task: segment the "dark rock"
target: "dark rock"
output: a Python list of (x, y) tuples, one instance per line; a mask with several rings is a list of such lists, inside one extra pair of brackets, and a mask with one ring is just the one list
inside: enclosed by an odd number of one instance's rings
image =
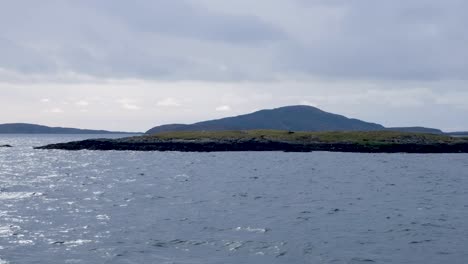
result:
[(84, 150), (94, 150), (141, 151), (169, 151), (192, 152), (212, 152), (235, 151), (273, 151), (296, 152), (326, 151), (335, 152), (385, 153), (468, 153), (468, 143), (448, 144), (398, 144), (376, 145), (368, 145), (349, 143), (315, 143), (305, 144), (281, 142), (257, 141), (232, 142), (220, 141), (176, 141), (130, 142), (115, 140), (86, 140), (74, 142), (54, 144), (34, 148), (38, 149)]
[(0, 148), (11, 148), (12, 146), (8, 144), (4, 144), (6, 145), (0, 145)]
[(38, 147), (36, 149), (86, 150), (98, 150), (103, 151), (107, 150), (128, 151), (165, 151), (198, 152), (249, 151), (269, 151), (302, 152), (320, 151), (341, 152), (380, 153), (468, 153), (468, 141), (464, 140), (453, 140), (448, 137), (441, 137), (446, 141), (434, 140), (429, 141), (424, 139), (424, 134), (408, 135), (406, 139), (399, 142), (378, 141), (367, 143), (360, 143), (345, 139), (337, 142), (315, 141), (314, 140), (304, 141), (300, 139), (294, 139), (291, 141), (285, 141), (281, 139), (268, 138), (259, 136), (255, 138), (237, 138), (223, 137), (215, 139), (199, 136), (194, 139), (162, 138), (150, 136), (134, 137), (115, 139), (94, 139), (64, 143), (54, 144)]

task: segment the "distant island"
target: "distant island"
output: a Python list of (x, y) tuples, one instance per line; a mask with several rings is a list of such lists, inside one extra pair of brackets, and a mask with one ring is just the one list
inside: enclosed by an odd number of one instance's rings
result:
[(453, 132), (445, 133), (450, 135), (453, 136), (464, 137), (468, 137), (468, 131), (464, 131), (466, 132)]
[[(213, 120), (204, 121), (192, 124), (170, 124), (153, 127), (146, 132), (146, 134), (154, 134), (164, 132), (189, 131), (216, 131), (269, 130), (302, 131), (382, 131), (384, 130), (393, 131), (423, 133), (444, 134), (440, 129), (421, 127), (385, 127), (379, 124), (346, 117), (341, 115), (326, 112), (315, 107), (304, 105), (297, 105), (257, 111), (253, 113)], [(143, 134), (138, 132), (128, 132), (84, 129), (60, 127), (51, 127), (42, 125), (22, 123), (12, 123), (10, 124), (0, 124), (0, 134)], [(465, 132), (454, 132), (453, 135), (460, 135)]]
[(274, 109), (262, 110), (252, 113), (238, 116), (200, 122), (188, 125), (184, 124), (173, 124), (158, 126), (147, 131), (146, 134), (154, 134), (163, 132), (186, 131), (211, 131), (244, 130), (276, 130), (299, 131), (380, 131), (384, 130), (421, 133), (444, 134), (444, 132), (438, 129), (421, 127), (404, 127), (388, 128), (376, 123), (368, 122), (323, 111), (315, 107), (304, 105), (299, 105), (295, 106), (287, 106)]
[(138, 134), (140, 133), (123, 132), (119, 132), (103, 130), (78, 129), (76, 128), (51, 127), (41, 125), (22, 123), (12, 123), (10, 124), (0, 124), (0, 134)]
[(40, 147), (36, 149), (85, 150), (156, 151), (204, 152), (221, 151), (275, 151), (298, 152), (321, 151), (345, 152), (382, 153), (396, 153), (400, 152), (411, 153), (468, 153), (468, 138), (457, 138), (444, 135), (390, 131), (362, 131), (309, 132), (302, 132), (267, 130), (250, 130), (248, 131), (226, 131), (170, 132), (117, 139), (96, 139), (54, 144)]
[(293, 152), (326, 151), (379, 153), (394, 153), (398, 152), (415, 153), (468, 153), (468, 138), (462, 137), (453, 137), (438, 129), (421, 127), (400, 127), (388, 128), (381, 125), (326, 112), (314, 107), (301, 105), (284, 107), (268, 110), (262, 110), (249, 114), (201, 122), (189, 125), (179, 124), (173, 124), (154, 127), (141, 136), (113, 139), (94, 139), (41, 146), (36, 149), (87, 150), (174, 151), (195, 152), (228, 151), (289, 151)]

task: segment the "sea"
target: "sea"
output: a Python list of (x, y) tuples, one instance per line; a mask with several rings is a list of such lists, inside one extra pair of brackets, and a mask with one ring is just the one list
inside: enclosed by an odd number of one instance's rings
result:
[(45, 263), (79, 263), (244, 264), (301, 263), (366, 264), (379, 263), (468, 264), (468, 154), (376, 154), (320, 152), (302, 153), (262, 152), (225, 152), (209, 153), (34, 150), (34, 146), (89, 138), (110, 137), (106, 135), (0, 135), (0, 145), (9, 144), (14, 148), (0, 148), (0, 264)]

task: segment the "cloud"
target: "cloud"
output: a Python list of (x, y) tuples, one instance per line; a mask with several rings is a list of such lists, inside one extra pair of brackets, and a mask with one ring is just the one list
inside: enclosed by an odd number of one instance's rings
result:
[(316, 103), (311, 102), (311, 101), (306, 100), (302, 100), (298, 103), (301, 105), (307, 105), (315, 107), (319, 107), (320, 106)]
[[(228, 79), (235, 80), (250, 75), (247, 71), (243, 72), (240, 64), (232, 61), (240, 59), (236, 54), (243, 50), (250, 53), (258, 52), (259, 47), (286, 37), (280, 29), (254, 15), (238, 15), (212, 11), (195, 1), (138, 0), (133, 2), (103, 0), (99, 1), (58, 2), (50, 0), (43, 1), (40, 8), (22, 0), (18, 3), (5, 4), (0, 12), (0, 29), (4, 37), (0, 39), (0, 69), (11, 72), (30, 75), (37, 74), (50, 76), (61, 75), (65, 73), (102, 78), (136, 78), (173, 80), (188, 79)], [(29, 20), (25, 21), (17, 18), (16, 13), (28, 13)]]
[[(268, 82), (221, 83), (201, 82), (167, 82), (134, 80), (69, 84), (59, 83), (49, 83), (45, 85), (40, 83), (0, 83), (0, 103), (6, 112), (0, 118), (0, 123), (30, 122), (54, 126), (62, 126), (117, 130), (145, 131), (153, 126), (171, 123), (188, 123), (249, 113), (258, 110), (302, 103), (314, 103), (322, 110), (389, 126), (411, 126), (416, 125), (436, 127), (446, 130), (467, 130), (468, 121), (462, 118), (468, 114), (466, 103), (468, 99), (465, 82), (401, 82), (395, 90), (392, 83), (380, 83), (360, 81), (286, 81), (274, 83)], [(155, 98), (177, 98), (183, 106), (174, 108), (158, 107), (155, 102)], [(90, 104), (86, 108), (75, 106), (76, 98), (85, 98)], [(47, 105), (37, 100), (45, 95), (54, 95), (53, 101)], [(53, 115), (50, 111), (54, 106), (59, 108), (64, 112)], [(52, 105), (56, 102), (71, 102), (67, 105)], [(231, 111), (214, 111), (218, 108), (222, 110), (229, 106)], [(177, 93), (185, 98), (174, 97)], [(80, 112), (84, 108), (89, 112)]]
[(51, 100), (48, 98), (44, 98), (39, 101), (42, 103), (49, 103)]
[(89, 106), (89, 102), (88, 102), (84, 100), (80, 100), (80, 101), (75, 102), (75, 106), (76, 105), (80, 107), (84, 107)]
[(219, 112), (225, 112), (230, 111), (232, 110), (230, 106), (226, 105), (222, 105), (222, 106), (215, 107), (217, 108), (215, 110)]
[(212, 12), (196, 1), (171, 1), (159, 0), (145, 1), (139, 0), (130, 2), (122, 1), (103, 0), (98, 2), (87, 0), (87, 5), (102, 11), (102, 13), (117, 19), (137, 31), (142, 31), (191, 39), (218, 41), (232, 43), (249, 43), (263, 41), (270, 41), (276, 39), (281, 38), (283, 33), (279, 29), (275, 28), (270, 24), (260, 19), (256, 16), (248, 15), (235, 15), (227, 13)]
[(124, 98), (124, 99), (117, 100), (117, 101), (123, 109), (135, 111), (135, 110), (139, 110), (142, 108), (139, 105), (135, 104), (135, 101), (131, 99)]
[[(468, 19), (462, 11), (468, 9), (468, 2), (456, 0), (419, 0), (411, 1), (401, 0), (389, 1), (383, 4), (370, 0), (355, 1), (343, 0), (330, 1), (316, 0), (311, 1), (297, 0), (288, 1), (272, 0), (247, 1), (185, 0), (177, 1), (151, 0), (123, 1), (41, 1), (41, 8), (24, 0), (5, 2), (0, 11), (0, 29), (2, 33), (0, 40), (0, 75), (5, 78), (24, 79), (18, 76), (45, 76), (53, 79), (82, 77), (104, 79), (123, 79), (132, 78), (175, 81), (188, 80), (236, 82), (242, 81), (289, 80), (300, 78), (314, 78), (366, 80), (466, 80), (468, 75), (468, 33), (465, 29)], [(28, 20), (20, 19), (17, 13), (28, 14)]]
[(60, 108), (52, 108), (47, 110), (44, 112), (57, 114), (64, 113), (64, 111)]
[[(1, 117), (4, 122), (29, 121), (33, 118), (38, 123), (57, 122), (54, 124), (73, 126), (73, 122), (85, 127), (131, 130), (135, 127), (142, 131), (154, 125), (174, 122), (187, 123), (230, 115), (247, 113), (254, 110), (301, 103), (315, 105), (328, 111), (389, 125), (426, 125), (448, 129), (467, 128), (468, 124), (462, 117), (467, 115), (468, 60), (467, 1), (455, 0), (401, 0), (385, 1), (365, 0), (242, 0), (230, 1), (208, 0), (136, 0), (131, 2), (122, 0), (42, 1), (4, 1), (0, 10), (0, 105), (9, 112)], [(43, 110), (56, 104), (62, 108), (62, 115), (50, 115)], [(126, 122), (112, 122), (116, 116)]]
[(177, 99), (170, 97), (163, 99), (157, 102), (156, 104), (157, 106), (170, 107), (176, 107), (181, 106), (181, 104)]
[(327, 4), (321, 1), (317, 4), (310, 4), (306, 9), (313, 13), (319, 6), (323, 7), (336, 14), (325, 18), (326, 25), (324, 31), (316, 30), (312, 28), (306, 31), (309, 35), (302, 40), (294, 43), (295, 49), (285, 45), (278, 64), (278, 71), (301, 72), (329, 78), (353, 79), (392, 80), (418, 80), (467, 79), (468, 67), (466, 60), (468, 52), (463, 50), (463, 46), (468, 43), (468, 33), (462, 33), (462, 26), (468, 22), (459, 9), (468, 7), (467, 3), (459, 1), (392, 1), (381, 5), (374, 1), (331, 1)]

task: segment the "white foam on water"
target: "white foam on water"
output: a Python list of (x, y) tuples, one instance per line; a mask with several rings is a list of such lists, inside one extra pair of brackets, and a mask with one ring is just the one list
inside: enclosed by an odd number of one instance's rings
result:
[(43, 193), (31, 192), (0, 192), (0, 200), (14, 200), (27, 198), (35, 196), (41, 196), (42, 194)]
[(244, 227), (238, 227), (233, 230), (238, 231), (242, 231), (258, 233), (265, 233), (269, 230), (266, 228), (260, 228)]
[(76, 247), (81, 246), (88, 243), (92, 243), (94, 241), (90, 240), (78, 239), (79, 240), (68, 241), (63, 244), (67, 245), (69, 247)]
[(239, 249), (244, 246), (244, 243), (239, 241), (231, 241), (233, 242), (229, 242), (225, 243), (225, 245), (228, 249), (230, 251), (235, 251)]
[(18, 244), (23, 245), (33, 245), (35, 244), (33, 240), (19, 240), (15, 242)]
[(190, 176), (186, 174), (179, 174), (173, 177), (173, 178), (175, 181), (184, 182), (188, 181), (190, 178)]
[(104, 215), (98, 215), (95, 217), (99, 220), (110, 220), (110, 217), (108, 215), (102, 214)]
[(5, 226), (0, 226), (0, 238), (3, 237), (8, 237), (12, 236), (15, 232), (16, 231), (20, 229), (20, 227), (15, 225), (7, 225)]

